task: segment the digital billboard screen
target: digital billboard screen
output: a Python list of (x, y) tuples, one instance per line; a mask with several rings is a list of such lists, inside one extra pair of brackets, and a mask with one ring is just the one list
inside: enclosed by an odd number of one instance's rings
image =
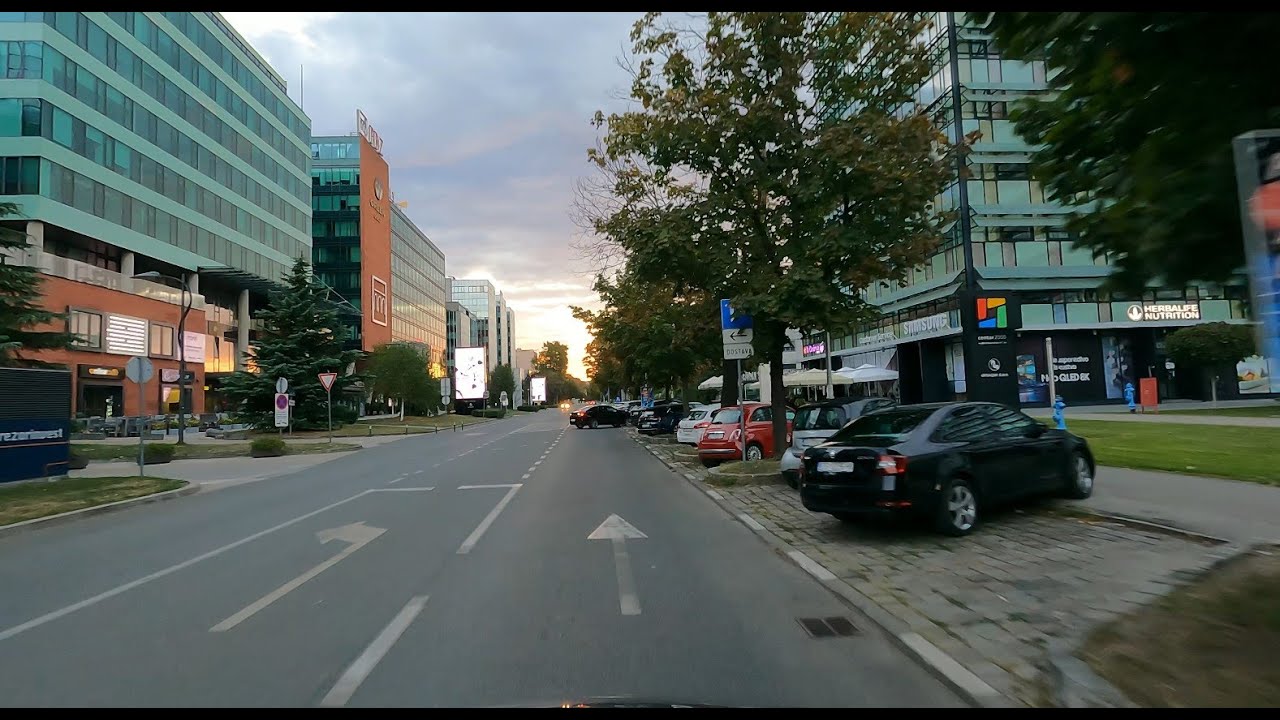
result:
[(546, 378), (542, 377), (535, 377), (530, 379), (530, 388), (531, 402), (536, 403), (540, 402), (545, 403), (547, 398), (546, 393)]
[(455, 361), (456, 365), (454, 382), (455, 400), (476, 400), (483, 399), (485, 394), (487, 378), (486, 365), (486, 347), (460, 347), (455, 349)]

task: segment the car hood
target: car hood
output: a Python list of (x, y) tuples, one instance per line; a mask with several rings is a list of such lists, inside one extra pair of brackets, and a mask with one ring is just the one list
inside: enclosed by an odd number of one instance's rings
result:
[(557, 708), (726, 708), (731, 706), (652, 699), (634, 698), (622, 696), (616, 697), (605, 696), (601, 697), (590, 697), (567, 700), (523, 703), (508, 705), (496, 706), (507, 708), (538, 708), (542, 707)]

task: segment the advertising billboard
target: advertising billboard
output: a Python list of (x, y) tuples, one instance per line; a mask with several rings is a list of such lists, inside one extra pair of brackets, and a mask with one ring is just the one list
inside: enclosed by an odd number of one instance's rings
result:
[(0, 483), (66, 474), (70, 458), (71, 419), (70, 415), (72, 379), (69, 371), (63, 370), (0, 368), (0, 396), (5, 399), (0, 405)]
[(1257, 324), (1259, 354), (1238, 364), (1237, 369), (1241, 394), (1280, 392), (1280, 379), (1275, 376), (1280, 367), (1280, 129), (1253, 131), (1237, 137), (1233, 141), (1245, 251), (1253, 298), (1253, 314)]
[(530, 399), (532, 403), (545, 403), (547, 399), (546, 390), (546, 378), (542, 377), (534, 377), (530, 379)]
[(479, 400), (484, 398), (487, 380), (486, 356), (488, 351), (484, 346), (478, 347), (459, 347), (455, 349), (455, 361), (456, 365), (454, 382), (455, 400)]

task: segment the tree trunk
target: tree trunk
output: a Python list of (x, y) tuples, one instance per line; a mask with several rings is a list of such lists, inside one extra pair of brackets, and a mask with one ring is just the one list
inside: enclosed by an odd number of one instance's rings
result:
[(783, 382), (783, 349), (787, 340), (785, 323), (769, 323), (769, 336), (767, 347), (767, 358), (770, 368), (771, 403), (773, 420), (773, 458), (781, 459), (788, 446), (787, 437), (786, 397)]
[(722, 408), (739, 404), (738, 389), (738, 361), (732, 360), (724, 360), (722, 370), (723, 384), (721, 390), (721, 402)]

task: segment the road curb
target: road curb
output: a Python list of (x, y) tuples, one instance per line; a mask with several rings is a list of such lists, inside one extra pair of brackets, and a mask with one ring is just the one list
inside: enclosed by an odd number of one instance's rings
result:
[(778, 554), (806, 572), (830, 591), (839, 596), (870, 621), (897, 647), (969, 704), (979, 708), (1001, 708), (1022, 707), (1018, 703), (1000, 693), (949, 655), (918, 634), (910, 631), (908, 626), (881, 608), (855, 588), (772, 532), (747, 512), (747, 508), (738, 506), (715, 489), (704, 488), (696, 476), (685, 475), (684, 469), (654, 450), (647, 448), (665, 466), (682, 480), (697, 488), (722, 510), (746, 527)]
[(126, 509), (138, 505), (165, 501), (193, 494), (199, 491), (202, 487), (197, 483), (186, 481), (187, 485), (176, 489), (153, 494), (80, 509), (58, 514), (0, 526), (0, 538), (42, 528), (73, 521), (89, 516), (108, 513)]
[(1096, 510), (1073, 504), (1069, 506), (1072, 512), (1114, 522), (1139, 529), (1163, 533), (1213, 545), (1229, 545), (1234, 544), (1230, 540), (1174, 526), (1125, 515)]

